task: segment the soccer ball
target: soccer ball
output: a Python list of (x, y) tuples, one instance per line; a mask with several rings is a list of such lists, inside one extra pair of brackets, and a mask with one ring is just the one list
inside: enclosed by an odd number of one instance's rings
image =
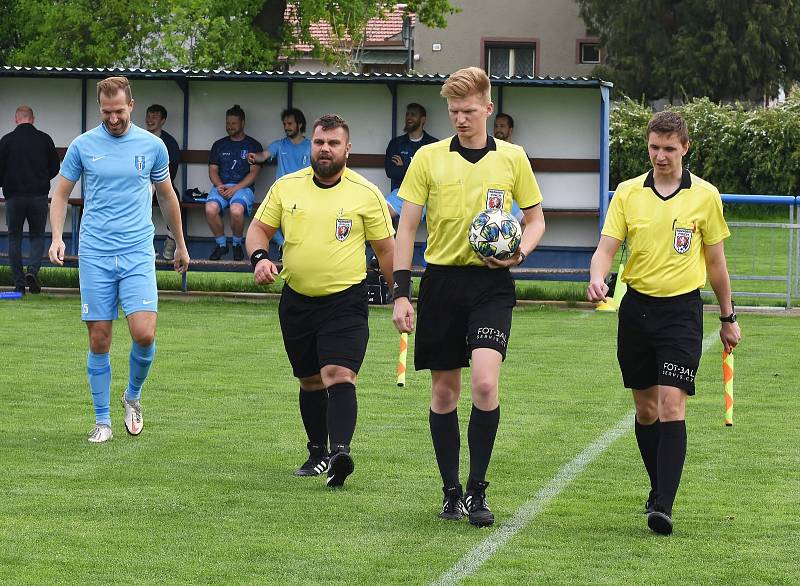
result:
[(473, 250), (480, 256), (485, 258), (490, 257), (500, 260), (508, 259), (515, 254), (519, 247), (522, 234), (522, 229), (520, 224), (514, 216), (500, 209), (487, 210), (479, 213), (473, 220), (469, 229), (469, 242)]

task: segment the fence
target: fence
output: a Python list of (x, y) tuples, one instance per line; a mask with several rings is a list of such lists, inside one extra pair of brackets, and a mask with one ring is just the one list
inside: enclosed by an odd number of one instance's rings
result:
[[(734, 298), (739, 301), (751, 299), (782, 299), (787, 308), (792, 306), (794, 299), (798, 299), (798, 285), (800, 281), (800, 224), (798, 220), (800, 196), (722, 194), (723, 203), (786, 206), (787, 222), (730, 220), (727, 225), (731, 228), (731, 237), (726, 243), (726, 253)], [(712, 290), (702, 290), (703, 295), (714, 295)], [(747, 284), (760, 283), (756, 288)]]

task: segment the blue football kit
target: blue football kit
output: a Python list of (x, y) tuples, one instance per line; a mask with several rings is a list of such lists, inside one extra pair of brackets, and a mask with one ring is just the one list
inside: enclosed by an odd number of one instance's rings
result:
[(79, 237), (80, 281), (82, 316), (85, 321), (117, 319), (120, 302), (126, 315), (138, 311), (157, 311), (153, 239), (151, 184), (169, 180), (169, 162), (167, 148), (161, 139), (132, 124), (124, 135), (118, 137), (111, 134), (101, 125), (77, 137), (70, 145), (61, 167), (61, 175), (74, 183), (82, 177), (84, 188), (84, 206)]
[[(209, 164), (217, 165), (220, 179), (224, 185), (229, 186), (235, 185), (245, 178), (250, 171), (250, 165), (247, 161), (247, 155), (252, 152), (257, 153), (263, 151), (263, 147), (258, 141), (246, 135), (243, 139), (236, 141), (227, 136), (215, 141), (210, 152)], [(217, 203), (221, 213), (233, 203), (237, 203), (245, 207), (247, 216), (251, 213), (254, 200), (253, 186), (249, 185), (237, 190), (231, 198), (226, 199), (219, 194), (216, 185), (211, 188), (207, 200)]]
[(269, 145), (267, 149), (271, 157), (270, 160), (277, 160), (276, 180), (287, 174), (294, 172), (309, 166), (310, 164), (311, 143), (309, 139), (305, 138), (299, 143), (295, 144), (290, 138), (287, 137), (274, 141)]

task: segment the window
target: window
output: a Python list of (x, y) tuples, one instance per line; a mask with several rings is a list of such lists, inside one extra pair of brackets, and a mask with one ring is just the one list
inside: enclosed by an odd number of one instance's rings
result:
[(485, 42), (485, 69), (489, 75), (504, 76), (511, 76), (515, 75), (524, 76), (535, 75), (536, 53), (536, 42), (520, 44), (509, 42)]
[(600, 55), (600, 48), (599, 43), (593, 41), (591, 42), (579, 42), (579, 62), (585, 64), (598, 64), (601, 62)]

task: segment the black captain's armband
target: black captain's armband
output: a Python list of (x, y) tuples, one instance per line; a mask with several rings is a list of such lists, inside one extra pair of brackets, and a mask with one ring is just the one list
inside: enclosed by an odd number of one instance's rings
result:
[(268, 256), (268, 251), (264, 249), (258, 249), (251, 254), (250, 260), (253, 270), (254, 270), (259, 261), (270, 258)]
[(410, 298), (411, 292), (411, 270), (397, 270), (393, 272), (393, 278), (394, 282), (393, 297), (395, 299), (402, 297)]

